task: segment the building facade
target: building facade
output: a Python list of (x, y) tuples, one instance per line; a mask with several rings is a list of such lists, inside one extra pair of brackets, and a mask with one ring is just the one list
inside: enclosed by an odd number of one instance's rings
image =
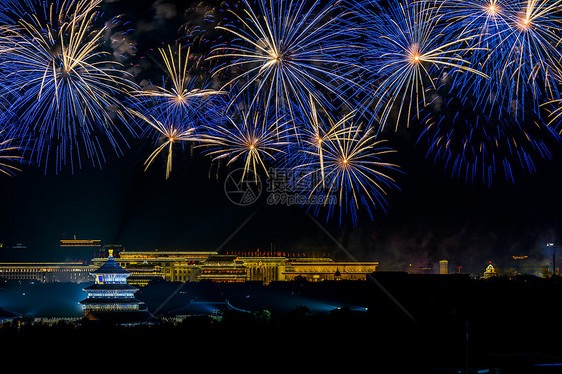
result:
[(71, 282), (78, 283), (91, 281), (90, 272), (96, 267), (80, 263), (0, 263), (0, 278), (7, 280), (32, 281), (36, 281), (44, 283), (61, 282)]
[(59, 239), (59, 247), (56, 256), (61, 259), (88, 262), (93, 258), (101, 255), (102, 245), (102, 241), (98, 239), (78, 239), (75, 234), (72, 238)]
[(366, 280), (368, 275), (376, 271), (379, 262), (338, 262), (328, 258), (300, 258), (287, 261), (282, 273), (284, 281), (289, 281), (298, 278), (302, 278), (311, 281), (321, 281), (344, 280), (362, 281)]
[[(120, 266), (126, 269), (130, 272), (129, 283), (141, 287), (145, 286), (151, 281), (157, 279), (174, 282), (182, 282), (195, 281), (200, 272), (200, 266), (212, 255), (217, 252), (179, 251), (123, 251), (114, 259)], [(102, 258), (93, 258), (92, 263), (97, 266), (101, 266), (106, 260)]]
[(449, 273), (448, 266), (448, 261), (446, 260), (440, 260), (439, 262), (440, 274), (447, 274)]
[[(194, 282), (198, 281), (233, 282), (257, 281), (266, 284), (278, 281), (289, 281), (300, 278), (310, 281), (340, 280), (366, 280), (367, 276), (376, 271), (379, 262), (341, 262), (335, 261), (330, 258), (316, 257), (300, 257), (296, 258), (274, 255), (249, 256), (229, 255), (224, 255), (213, 252), (150, 251), (142, 252), (133, 252), (123, 251), (115, 261), (130, 272), (129, 283), (141, 287), (156, 279), (173, 282)], [(92, 259), (93, 264), (100, 266), (106, 259)]]

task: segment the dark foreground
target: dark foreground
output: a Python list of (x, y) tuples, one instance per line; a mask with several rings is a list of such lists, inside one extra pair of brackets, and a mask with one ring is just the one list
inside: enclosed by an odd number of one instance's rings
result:
[[(346, 371), (365, 370), (387, 373), (423, 372), (444, 373), (472, 372), (507, 373), (539, 373), (558, 372), (562, 367), (561, 280), (533, 278), (476, 280), (461, 276), (420, 276), (382, 273), (366, 282), (285, 282), (264, 286), (253, 284), (234, 285), (158, 283), (141, 290), (137, 295), (162, 322), (150, 327), (112, 327), (97, 323), (79, 325), (65, 323), (50, 327), (32, 323), (0, 329), (3, 356), (26, 363), (39, 363), (33, 357), (64, 362), (63, 368), (75, 370), (83, 365), (104, 366), (107, 357), (113, 369), (134, 371), (156, 362), (161, 369), (178, 364), (187, 368), (196, 363), (208, 372), (227, 370), (262, 371)], [(167, 320), (193, 299), (200, 300), (228, 300), (237, 310), (225, 310), (220, 318), (201, 315), (188, 317), (178, 322)]]

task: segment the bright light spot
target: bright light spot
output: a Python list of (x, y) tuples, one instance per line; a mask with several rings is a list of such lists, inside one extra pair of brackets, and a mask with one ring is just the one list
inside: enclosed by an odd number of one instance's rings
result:
[(281, 55), (274, 51), (271, 51), (270, 54), (271, 59), (276, 63), (281, 61)]
[(493, 14), (497, 14), (497, 10), (498, 10), (496, 6), (494, 4), (490, 4), (487, 9), (488, 14), (495, 15)]

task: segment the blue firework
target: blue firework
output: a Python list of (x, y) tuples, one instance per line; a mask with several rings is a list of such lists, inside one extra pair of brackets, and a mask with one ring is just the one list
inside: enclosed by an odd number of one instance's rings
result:
[(440, 104), (440, 109), (428, 114), (424, 119), (421, 133), (417, 143), (425, 148), (427, 159), (442, 166), (454, 177), (470, 183), (482, 183), (490, 187), (496, 182), (498, 175), (506, 181), (514, 183), (517, 175), (526, 173), (531, 174), (536, 171), (537, 160), (548, 161), (552, 157), (550, 149), (560, 143), (560, 138), (555, 129), (547, 125), (537, 116), (522, 121), (516, 117), (501, 113), (493, 116), (485, 109), (480, 107), (475, 101), (461, 100), (457, 97), (449, 97)]
[(33, 9), (33, 0), (3, 0), (0, 6), (0, 24), (13, 24), (17, 22), (25, 13)]
[(294, 183), (309, 187), (300, 191), (308, 208), (319, 214), (324, 208), (327, 212), (327, 220), (337, 215), (341, 224), (344, 216), (350, 216), (354, 226), (358, 221), (358, 212), (365, 211), (373, 219), (374, 209), (384, 210), (387, 204), (386, 196), (389, 189), (398, 188), (392, 173), (401, 172), (398, 165), (388, 162), (385, 158), (395, 151), (386, 145), (386, 141), (379, 139), (374, 127), (354, 123), (355, 112), (351, 112), (336, 121), (325, 116), (312, 123), (306, 136), (303, 136), (296, 157), (292, 160), (291, 169), (295, 175), (301, 176)]
[(560, 99), (559, 84), (562, 68), (562, 53), (559, 48), (562, 27), (560, 1), (524, 0), (474, 0), (470, 1), (444, 0), (439, 2), (443, 20), (451, 25), (459, 35), (471, 36), (470, 44), (477, 47), (464, 57), (490, 78), (488, 79), (458, 75), (453, 77), (453, 89), (460, 95), (469, 95), (493, 115), (501, 112), (516, 116), (524, 120), (526, 115), (532, 116), (540, 114), (540, 107), (545, 100)]
[(67, 166), (73, 171), (82, 166), (84, 159), (89, 160), (93, 166), (101, 167), (106, 160), (105, 149), (109, 148), (118, 155), (122, 155), (122, 147), (127, 146), (127, 137), (134, 134), (134, 130), (126, 122), (121, 100), (134, 86), (130, 78), (102, 47), (105, 30), (105, 25), (98, 26), (100, 0), (92, 1), (77, 0), (52, 3), (48, 6), (37, 6), (34, 13), (27, 14), (14, 25), (3, 26), (0, 35), (0, 63), (4, 81), (8, 88), (4, 95), (13, 99), (9, 110), (14, 114), (11, 136), (25, 140), (26, 159), (43, 166), (46, 172), (51, 166), (57, 173)]
[(225, 32), (232, 40), (216, 46), (212, 58), (222, 59), (226, 61), (215, 69), (214, 74), (228, 73), (225, 90), (235, 83), (239, 94), (249, 89), (266, 98), (260, 101), (260, 105), (274, 108), (274, 111), (288, 113), (293, 119), (299, 110), (295, 105), (305, 108), (311, 96), (316, 104), (326, 107), (333, 107), (333, 100), (345, 103), (347, 98), (342, 87), (355, 84), (347, 74), (358, 63), (347, 53), (355, 47), (350, 38), (355, 25), (346, 20), (346, 16), (350, 13), (340, 6), (342, 2), (338, 0), (324, 3), (304, 0), (258, 0), (253, 4), (247, 0), (243, 0), (241, 9), (232, 12), (237, 22), (223, 26), (219, 25), (217, 29)]
[(474, 48), (466, 42), (473, 37), (463, 36), (450, 32), (442, 21), (442, 15), (432, 1), (405, 1), (393, 0), (387, 7), (381, 8), (378, 3), (373, 2), (361, 7), (359, 11), (366, 24), (362, 27), (365, 34), (363, 58), (366, 72), (363, 74), (366, 97), (363, 107), (365, 111), (380, 122), (381, 129), (386, 127), (390, 121), (396, 130), (403, 120), (408, 126), (413, 117), (419, 117), (422, 110), (430, 101), (431, 92), (436, 91), (441, 79), (452, 72), (460, 72), (468, 76), (477, 75), (486, 76), (472, 67), (464, 55)]
[(285, 156), (292, 137), (289, 130), (291, 121), (288, 116), (281, 115), (270, 108), (264, 109), (259, 100), (268, 100), (257, 93), (252, 94), (247, 90), (242, 94), (235, 93), (237, 100), (223, 108), (222, 115), (216, 117), (215, 121), (204, 124), (199, 135), (199, 141), (204, 153), (211, 158), (213, 162), (224, 162), (228, 168), (237, 165), (243, 169), (242, 181), (247, 182), (252, 175), (256, 176), (262, 173), (268, 174), (270, 167), (276, 166)]

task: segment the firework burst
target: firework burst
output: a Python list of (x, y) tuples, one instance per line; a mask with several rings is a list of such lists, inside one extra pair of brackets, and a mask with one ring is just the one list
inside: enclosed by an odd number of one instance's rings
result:
[(167, 150), (166, 174), (166, 179), (169, 178), (172, 170), (173, 146), (176, 143), (181, 143), (190, 141), (194, 142), (198, 140), (193, 127), (188, 123), (182, 121), (178, 121), (176, 116), (166, 114), (158, 116), (147, 116), (135, 110), (130, 110), (129, 112), (144, 122), (149, 128), (158, 134), (157, 141), (157, 147), (150, 155), (145, 162), (145, 170), (146, 172), (161, 152)]
[(242, 177), (243, 182), (252, 172), (255, 177), (260, 171), (264, 171), (268, 176), (268, 162), (274, 163), (286, 152), (286, 148), (290, 141), (288, 129), (289, 120), (279, 117), (270, 110), (265, 112), (252, 105), (255, 101), (255, 95), (250, 97), (238, 96), (238, 102), (228, 108), (221, 121), (212, 122), (204, 126), (204, 130), (201, 134), (199, 140), (205, 148), (204, 152), (214, 161), (227, 160), (226, 165), (230, 166), (242, 161), (244, 171)]
[(540, 107), (545, 99), (560, 98), (558, 86), (562, 70), (562, 54), (559, 49), (562, 22), (561, 20), (560, 1), (526, 0), (475, 0), (471, 1), (445, 0), (441, 3), (443, 19), (461, 34), (474, 37), (468, 42), (474, 46), (482, 46), (465, 57), (490, 78), (485, 80), (464, 76), (455, 77), (454, 87), (460, 95), (469, 95), (476, 99), (479, 105), (485, 108), (494, 116), (501, 112), (524, 119), (526, 113), (531, 112), (531, 117), (540, 112)]
[(193, 74), (197, 66), (190, 58), (190, 48), (184, 53), (178, 44), (176, 52), (170, 45), (166, 48), (160, 48), (159, 52), (164, 64), (163, 69), (165, 73), (161, 86), (150, 85), (131, 93), (132, 98), (129, 104), (129, 113), (136, 119), (141, 121), (145, 129), (142, 136), (155, 137), (157, 147), (145, 162), (146, 170), (148, 169), (160, 153), (167, 149), (166, 179), (169, 178), (172, 168), (173, 144), (178, 143), (192, 142), (197, 141), (198, 129), (201, 123), (215, 120), (213, 116), (217, 102), (214, 97), (223, 93), (219, 91), (207, 88), (205, 83), (201, 84), (199, 77)]
[(428, 103), (428, 91), (436, 91), (439, 78), (456, 71), (472, 75), (487, 76), (472, 67), (462, 55), (475, 48), (466, 46), (466, 42), (474, 37), (457, 37), (446, 31), (441, 22), (440, 8), (431, 1), (421, 1), (407, 2), (392, 1), (388, 8), (381, 9), (378, 5), (361, 8), (362, 17), (366, 20), (365, 31), (367, 37), (364, 56), (367, 69), (370, 73), (364, 86), (371, 89), (364, 107), (378, 116), (383, 129), (391, 118), (395, 123), (396, 129), (404, 115), (408, 124), (413, 115), (419, 116), (421, 111)]
[[(0, 31), (0, 63), (4, 73), (3, 79), (10, 88), (4, 95), (15, 97), (11, 107), (15, 122), (12, 136), (26, 140), (25, 150), (30, 152), (29, 160), (44, 165), (46, 171), (51, 162), (49, 158), (54, 158), (54, 170), (60, 172), (64, 165), (70, 165), (74, 173), (75, 166), (82, 167), (82, 157), (89, 159), (93, 166), (101, 166), (105, 161), (102, 143), (113, 149), (118, 156), (122, 154), (121, 147), (126, 143), (126, 135), (134, 134), (133, 129), (127, 125), (120, 99), (135, 86), (129, 78), (102, 48), (105, 26), (95, 26), (99, 15), (98, 7), (101, 1), (76, 0), (52, 4), (27, 15), (12, 26), (3, 26)], [(120, 130), (117, 121), (124, 123), (126, 133)]]
[[(383, 161), (384, 156), (395, 151), (385, 146), (385, 141), (378, 140), (373, 127), (365, 127), (359, 126), (352, 122), (352, 115), (347, 115), (331, 126), (331, 130), (321, 138), (321, 142), (313, 138), (309, 147), (302, 150), (307, 156), (307, 161), (293, 167), (296, 171), (301, 170), (302, 179), (306, 179), (315, 183), (305, 192), (308, 196), (307, 200), (318, 200), (312, 198), (319, 196), (323, 196), (323, 202), (316, 205), (317, 212), (323, 206), (328, 207), (328, 219), (335, 213), (335, 209), (339, 206), (339, 220), (341, 224), (344, 213), (351, 215), (352, 221), (356, 225), (358, 218), (358, 211), (363, 207), (373, 219), (373, 208), (385, 208), (387, 189), (396, 187), (395, 181), (386, 171), (400, 171), (397, 165)], [(337, 204), (333, 204), (333, 197), (337, 199)], [(320, 178), (315, 177), (320, 174)]]
[(234, 77), (227, 82), (224, 87), (238, 86), (239, 95), (250, 88), (266, 99), (259, 101), (263, 107), (274, 107), (276, 112), (288, 113), (293, 120), (297, 110), (293, 105), (307, 107), (308, 98), (312, 97), (314, 102), (325, 107), (333, 106), (330, 96), (344, 103), (346, 99), (341, 87), (351, 82), (345, 71), (353, 67), (357, 67), (357, 63), (345, 53), (354, 47), (349, 37), (353, 28), (345, 19), (346, 12), (340, 7), (341, 1), (328, 1), (325, 6), (318, 2), (311, 2), (304, 0), (257, 0), (257, 6), (253, 6), (249, 1), (243, 0), (242, 15), (232, 11), (239, 25), (216, 26), (235, 38), (232, 42), (218, 45), (216, 50), (222, 51), (208, 58), (222, 58), (231, 60), (215, 68), (214, 74), (237, 70)]
[[(167, 48), (160, 48), (159, 52), (164, 64), (163, 69), (166, 73), (161, 86), (156, 86), (152, 85), (145, 89), (133, 92), (132, 95), (139, 103), (143, 104), (150, 110), (164, 112), (178, 120), (182, 120), (186, 118), (192, 118), (204, 114), (204, 106), (209, 103), (211, 98), (224, 92), (208, 88), (208, 84), (200, 82), (202, 81), (192, 73), (197, 69), (197, 62), (190, 61), (190, 49), (188, 48), (184, 55), (181, 44), (179, 44), (175, 52), (170, 44)], [(171, 84), (167, 84), (168, 80)]]

